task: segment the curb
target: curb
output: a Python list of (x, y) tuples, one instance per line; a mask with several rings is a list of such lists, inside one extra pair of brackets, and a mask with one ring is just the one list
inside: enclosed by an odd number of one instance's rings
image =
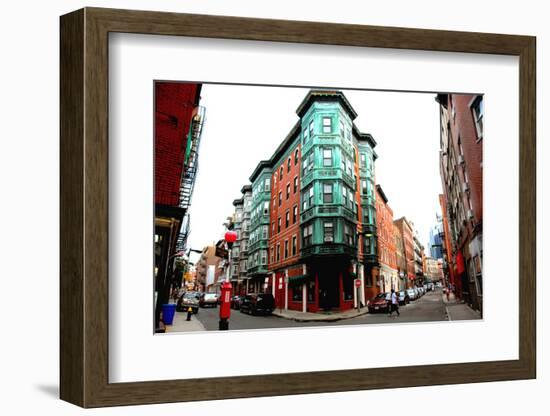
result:
[(347, 317), (336, 316), (332, 317), (306, 318), (295, 317), (285, 316), (284, 314), (273, 311), (271, 315), (284, 319), (292, 320), (298, 322), (334, 322), (349, 319), (368, 314), (368, 310), (355, 315)]

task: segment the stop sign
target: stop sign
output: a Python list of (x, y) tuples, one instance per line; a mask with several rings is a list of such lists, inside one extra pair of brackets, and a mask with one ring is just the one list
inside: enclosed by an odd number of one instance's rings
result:
[(360, 279), (355, 279), (355, 287), (359, 287), (361, 286), (361, 282)]

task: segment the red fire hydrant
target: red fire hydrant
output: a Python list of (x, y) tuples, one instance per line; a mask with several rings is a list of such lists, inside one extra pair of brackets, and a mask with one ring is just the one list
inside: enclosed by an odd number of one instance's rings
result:
[(219, 315), (220, 319), (219, 324), (219, 330), (228, 330), (229, 326), (229, 321), (231, 309), (230, 308), (230, 301), (232, 286), (230, 282), (224, 281), (221, 287), (221, 302)]

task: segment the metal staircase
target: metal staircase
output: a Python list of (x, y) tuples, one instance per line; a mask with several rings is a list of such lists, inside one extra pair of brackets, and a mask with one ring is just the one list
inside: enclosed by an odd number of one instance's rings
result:
[(184, 160), (184, 168), (182, 174), (179, 196), (179, 207), (183, 208), (187, 210), (177, 242), (177, 250), (186, 250), (187, 238), (190, 232), (190, 218), (188, 210), (191, 204), (194, 187), (198, 171), (198, 165), (200, 141), (205, 118), (205, 107), (198, 106), (195, 114), (192, 119), (186, 143), (186, 150)]

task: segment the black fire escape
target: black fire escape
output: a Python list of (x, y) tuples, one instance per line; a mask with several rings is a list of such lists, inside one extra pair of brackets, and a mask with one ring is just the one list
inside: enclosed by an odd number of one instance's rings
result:
[(180, 190), (179, 207), (186, 209), (186, 212), (177, 242), (177, 251), (185, 251), (187, 248), (187, 240), (190, 233), (190, 219), (189, 208), (191, 204), (191, 200), (198, 171), (198, 161), (200, 141), (205, 118), (205, 107), (199, 106), (196, 113), (192, 119), (191, 125), (189, 131), (181, 183)]

